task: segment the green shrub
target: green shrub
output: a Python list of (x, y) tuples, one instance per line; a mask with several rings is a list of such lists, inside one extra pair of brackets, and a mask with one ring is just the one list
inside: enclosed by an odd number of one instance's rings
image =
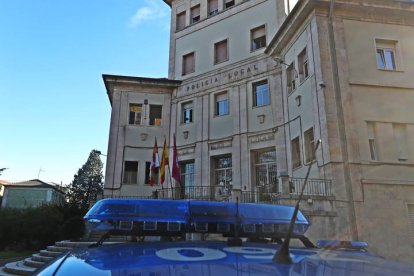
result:
[(35, 250), (43, 249), (48, 245), (50, 245), (59, 240), (66, 239), (77, 239), (83, 235), (84, 228), (83, 215), (83, 211), (72, 206), (65, 206), (46, 205), (36, 208), (22, 209), (0, 208), (0, 251), (6, 249), (12, 249), (20, 250), (24, 249)]
[(85, 222), (82, 216), (75, 216), (66, 220), (63, 224), (60, 230), (60, 236), (63, 238), (61, 239), (79, 240), (83, 235), (85, 231)]

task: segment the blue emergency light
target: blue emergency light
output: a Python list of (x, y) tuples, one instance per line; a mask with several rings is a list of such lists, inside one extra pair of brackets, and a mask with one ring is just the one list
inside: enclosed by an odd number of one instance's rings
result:
[[(125, 234), (129, 233), (141, 236), (176, 236), (186, 233), (220, 233), (226, 236), (234, 236), (235, 231), (241, 237), (283, 238), (287, 231), (294, 210), (293, 206), (259, 204), (241, 203), (180, 200), (162, 200), (140, 199), (133, 200), (121, 199), (104, 199), (95, 204), (84, 217), (92, 226), (94, 230), (108, 231), (112, 234)], [(303, 235), (311, 224), (300, 211), (295, 223), (294, 235)]]

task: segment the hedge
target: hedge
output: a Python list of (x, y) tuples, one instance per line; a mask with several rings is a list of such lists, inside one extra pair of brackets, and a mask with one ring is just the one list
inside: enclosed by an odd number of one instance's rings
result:
[(26, 249), (33, 250), (39, 250), (59, 240), (69, 239), (74, 240), (82, 238), (84, 231), (83, 211), (73, 206), (66, 206), (47, 205), (36, 208), (22, 209), (0, 208), (0, 250), (22, 250)]

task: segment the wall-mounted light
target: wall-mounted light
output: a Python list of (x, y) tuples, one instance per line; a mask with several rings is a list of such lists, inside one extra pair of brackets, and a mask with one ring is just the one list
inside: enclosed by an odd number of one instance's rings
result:
[(262, 124), (263, 124), (265, 119), (265, 115), (263, 114), (257, 116), (259, 120), (259, 123)]
[(301, 106), (301, 96), (300, 95), (295, 98), (295, 99), (297, 106)]
[(141, 141), (145, 141), (147, 139), (148, 135), (147, 133), (141, 133), (140, 135)]
[(189, 131), (183, 131), (183, 135), (184, 139), (188, 139), (189, 133)]

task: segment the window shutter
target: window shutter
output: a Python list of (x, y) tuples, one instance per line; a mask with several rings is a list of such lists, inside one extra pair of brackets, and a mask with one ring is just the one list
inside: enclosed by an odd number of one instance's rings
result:
[(209, 0), (208, 3), (208, 9), (210, 16), (211, 14), (211, 13), (217, 10), (218, 10), (218, 0)]
[(252, 39), (255, 39), (265, 36), (265, 30), (264, 26), (262, 26), (257, 28), (253, 30), (252, 31)]
[(219, 93), (221, 94), (217, 94), (216, 97), (216, 101), (218, 102), (227, 100), (227, 93)]
[(192, 18), (199, 16), (200, 16), (200, 5), (198, 5), (192, 8), (191, 9), (191, 14)]
[(176, 30), (180, 30), (184, 28), (185, 26), (185, 20), (186, 14), (187, 13), (183, 12), (177, 15), (177, 17)]
[(195, 70), (195, 64), (194, 57), (194, 53), (190, 53), (192, 54), (188, 54), (183, 57), (183, 75), (194, 72)]
[(215, 63), (217, 63), (225, 61), (228, 59), (227, 52), (227, 40), (220, 42), (216, 44), (215, 45), (216, 54)]

